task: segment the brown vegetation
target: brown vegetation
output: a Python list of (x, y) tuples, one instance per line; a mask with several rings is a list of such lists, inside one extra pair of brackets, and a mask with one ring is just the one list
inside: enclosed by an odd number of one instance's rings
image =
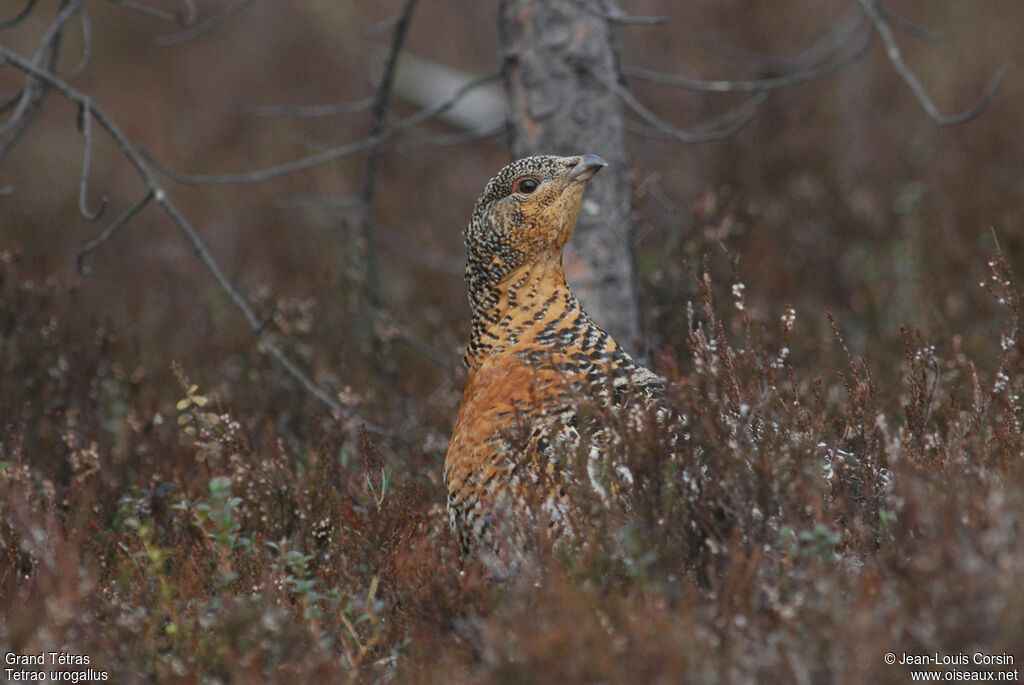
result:
[[(1013, 654), (1017, 664), (974, 668), (1013, 670), (1024, 657), (1024, 334), (1019, 277), (1024, 271), (1019, 116), (1024, 80), (1013, 71), (983, 116), (958, 128), (934, 128), (879, 54), (845, 75), (778, 94), (742, 133), (724, 142), (690, 147), (634, 137), (629, 140), (637, 212), (636, 270), (647, 358), (676, 384), (674, 403), (696, 418), (691, 435), (707, 468), (697, 504), (679, 494), (688, 486), (642, 431), (628, 442), (639, 486), (628, 516), (593, 503), (575, 528), (587, 531), (581, 550), (544, 550), (518, 582), (492, 583), (472, 561), (462, 563), (444, 517), (441, 466), (462, 383), (458, 362), (468, 331), (460, 232), (482, 184), (508, 157), (501, 140), (465, 148), (407, 147), (382, 155), (373, 223), (383, 314), (364, 301), (357, 221), (339, 204), (282, 203), (282, 199), (359, 193), (363, 179), (358, 159), (252, 187), (172, 188), (231, 278), (270, 322), (265, 331), (351, 411), (383, 431), (335, 420), (268, 356), (162, 214), (149, 207), (89, 260), (90, 276), (75, 276), (75, 250), (138, 199), (143, 189), (107, 140), (96, 139), (89, 206), (108, 194), (110, 216), (91, 224), (77, 213), (81, 147), (72, 105), (56, 102), (0, 167), (0, 276), (0, 651), (26, 654), (54, 650), (84, 654), (114, 682), (391, 680), (397, 682), (906, 682), (909, 667), (885, 664), (884, 654)], [(373, 125), (365, 112), (299, 125), (243, 115), (241, 105), (357, 98), (372, 92), (359, 67), (367, 39), (357, 33), (394, 7), (258, 3), (195, 43), (156, 51), (152, 24), (107, 2), (92, 7), (97, 55), (78, 83), (121, 123), (129, 137), (171, 165), (206, 171), (243, 170), (308, 153), (306, 137), (350, 139)], [(902, 13), (926, 23), (949, 43), (908, 50), (944, 112), (971, 103), (1000, 63), (1019, 56), (1019, 8), (1010, 0), (977, 4), (900, 3)], [(801, 25), (778, 19), (795, 8), (726, 1), (670, 11), (671, 26), (701, 25), (753, 50), (784, 51), (836, 8), (800, 4)], [(409, 49), (485, 74), (496, 67), (494, 16), (457, 16), (459, 3), (425, 3), (410, 28)], [(623, 27), (623, 62), (709, 74), (717, 68), (674, 31)], [(708, 115), (707, 96), (636, 86), (658, 111)], [(858, 462), (824, 469), (815, 448), (819, 439), (855, 452)], [(753, 439), (724, 417), (743, 405), (768, 420)], [(665, 13), (658, 3), (637, 3), (636, 14)], [(440, 27), (469, 24), (461, 43)]]

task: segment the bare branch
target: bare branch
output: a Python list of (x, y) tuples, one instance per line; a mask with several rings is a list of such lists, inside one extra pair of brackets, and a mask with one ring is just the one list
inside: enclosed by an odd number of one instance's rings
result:
[(283, 136), (288, 141), (296, 143), (315, 152), (322, 152), (334, 149), (332, 144), (327, 143), (312, 139), (306, 136), (296, 133), (289, 132)]
[(0, 21), (0, 29), (5, 29), (13, 27), (17, 25), (27, 17), (31, 12), (36, 4), (36, 0), (27, 0), (23, 8), (12, 18), (8, 20)]
[(50, 46), (58, 40), (64, 27), (67, 23), (81, 8), (82, 4), (82, 0), (70, 0), (62, 9), (41, 39), (33, 60), (36, 64), (40, 63), (45, 52)]
[[(595, 11), (601, 16), (609, 22), (626, 25), (660, 25), (666, 22), (664, 17), (630, 15), (621, 8), (616, 0), (605, 0), (605, 9)], [(576, 4), (585, 11), (589, 11), (594, 12), (595, 10), (589, 2), (583, 1)]]
[(361, 100), (331, 104), (319, 105), (275, 105), (263, 106), (253, 105), (244, 107), (243, 112), (248, 115), (262, 117), (303, 118), (330, 117), (342, 114), (368, 111), (374, 106), (375, 98), (366, 98)]
[[(159, 37), (155, 41), (158, 46), (165, 47), (180, 44), (193, 39), (213, 29), (251, 4), (253, 0), (238, 0), (240, 1), (215, 14), (186, 31)], [(195, 7), (189, 2), (190, 14), (194, 20)]]
[[(393, 83), (394, 96), (416, 107), (427, 106), (446, 96), (474, 78), (474, 74), (428, 59), (421, 58), (404, 51), (399, 58)], [(448, 110), (438, 116), (438, 121), (465, 131), (475, 131), (496, 121), (507, 120), (506, 97), (501, 87), (495, 84), (480, 88), (470, 93)]]
[(3, 160), (7, 155), (21, 139), (42, 111), (41, 104), (42, 96), (37, 104), (15, 122), (12, 131), (0, 145), (0, 160)]
[(863, 22), (863, 15), (846, 13), (829, 32), (790, 63), (809, 65), (794, 72), (771, 78), (747, 80), (714, 80), (696, 79), (635, 67), (622, 67), (622, 73), (627, 76), (699, 92), (746, 92), (755, 94), (739, 105), (686, 130), (680, 129), (664, 121), (644, 106), (629, 89), (620, 84), (606, 84), (622, 98), (626, 105), (641, 117), (650, 127), (633, 127), (641, 134), (692, 143), (725, 138), (734, 134), (749, 122), (758, 108), (772, 91), (817, 79), (840, 70), (860, 60), (873, 42), (874, 32), (867, 32), (862, 42), (848, 55), (838, 57), (835, 61), (823, 64), (819, 62), (840, 52)]
[(829, 29), (809, 46), (797, 55), (785, 57), (752, 53), (710, 38), (705, 33), (697, 33), (698, 39), (704, 48), (719, 61), (733, 68), (751, 73), (766, 74), (785, 74), (802, 70), (823, 62), (832, 54), (838, 52), (850, 39), (862, 24), (864, 19), (863, 14), (852, 4), (832, 25)]
[[(365, 172), (363, 190), (361, 196), (363, 210), (360, 223), (360, 230), (363, 240), (364, 252), (361, 256), (364, 267), (367, 300), (374, 310), (380, 307), (379, 285), (375, 255), (372, 245), (372, 223), (370, 218), (378, 184), (378, 173), (381, 150), (379, 144), (370, 149)], [(370, 138), (379, 138), (385, 128), (388, 110), (392, 94), (395, 71), (413, 13), (419, 0), (405, 0), (395, 27), (390, 48), (373, 108), (373, 119)]]
[[(1006, 65), (998, 71), (975, 106), (959, 115), (943, 116), (937, 111), (924, 89), (904, 61), (889, 25), (890, 20), (909, 33), (930, 41), (935, 37), (910, 23), (891, 17), (878, 5), (877, 0), (857, 0), (875, 27), (851, 53), (826, 64), (811, 62), (812, 66), (776, 77), (750, 80), (703, 80), (628, 66), (621, 68), (624, 75), (653, 82), (700, 92), (764, 92), (811, 81), (836, 72), (860, 60), (871, 46), (876, 33), (883, 38), (890, 60), (921, 103), (929, 117), (938, 124), (946, 126), (962, 123), (978, 115), (993, 95), (996, 88), (1008, 69)], [(629, 107), (652, 127), (647, 129), (639, 128), (640, 133), (690, 142), (698, 142), (730, 135), (747, 122), (755, 107), (761, 103), (752, 98), (738, 107), (695, 127), (684, 131), (668, 124), (649, 111), (624, 87), (618, 86), (615, 90)], [(856, 18), (846, 14), (827, 34), (795, 59), (794, 63), (823, 59), (832, 53), (838, 53), (859, 27), (863, 16), (862, 12)]]
[(29, 109), (17, 119), (13, 119), (9, 122), (11, 125), (9, 132), (5, 132), (7, 138), (0, 146), (0, 160), (4, 159), (20, 140), (42, 111), (41, 105), (45, 97), (45, 90)]
[(82, 55), (80, 57), (79, 61), (68, 73), (64, 78), (69, 81), (71, 81), (84, 71), (90, 60), (92, 52), (92, 34), (91, 25), (87, 10), (83, 7), (79, 15), (83, 41)]
[(235, 174), (186, 174), (170, 169), (148, 154), (144, 157), (162, 173), (176, 182), (192, 185), (215, 184), (234, 184), (262, 182), (275, 177), (308, 169), (330, 162), (368, 152), (383, 143), (428, 120), (449, 109), (467, 94), (475, 89), (498, 79), (499, 74), (495, 73), (467, 83), (447, 97), (410, 115), (377, 135), (286, 163), (254, 171)]
[(283, 175), (309, 169), (327, 163), (367, 152), (382, 140), (392, 136), (383, 135), (378, 139), (364, 139), (289, 162), (254, 171), (232, 174), (186, 174), (170, 168), (146, 151), (142, 151), (142, 155), (162, 174), (179, 183), (189, 185), (213, 185), (259, 183)]
[(701, 122), (688, 129), (680, 129), (659, 119), (646, 125), (631, 121), (627, 121), (627, 127), (638, 134), (651, 138), (673, 140), (690, 144), (725, 139), (737, 134), (752, 120), (757, 110), (770, 96), (770, 91), (763, 91), (752, 96), (736, 107), (716, 116)]
[(406, 345), (411, 349), (433, 362), (444, 369), (450, 369), (456, 362), (454, 355), (446, 355), (434, 347), (410, 334), (403, 329), (399, 329), (393, 333), (396, 339)]
[[(81, 0), (74, 0), (66, 5), (58, 14), (43, 36), (32, 60), (34, 66), (40, 65), (46, 53), (50, 51), (50, 69), (54, 69), (56, 65), (59, 42), (61, 32), (67, 23), (81, 7)], [(7, 122), (0, 126), (0, 137), (15, 128), (30, 109), (41, 103), (43, 95), (36, 96), (36, 79), (29, 75), (20, 92), (20, 98), (17, 106)]]
[(756, 92), (779, 89), (811, 81), (836, 72), (860, 60), (866, 53), (874, 39), (874, 33), (868, 33), (860, 45), (850, 54), (834, 62), (777, 77), (751, 80), (712, 80), (694, 79), (637, 67), (623, 66), (621, 72), (626, 76), (633, 77), (652, 82), (700, 92)]
[(472, 131), (448, 134), (418, 135), (414, 132), (409, 133), (414, 140), (404, 143), (397, 143), (384, 146), (384, 150), (390, 153), (404, 153), (409, 151), (423, 149), (427, 147), (453, 147), (467, 144), (501, 135), (508, 131), (508, 124), (504, 121), (493, 123)]
[(940, 41), (939, 37), (934, 33), (906, 19), (893, 14), (885, 8), (879, 5), (879, 11), (886, 21), (907, 34), (936, 46)]
[(261, 322), (246, 299), (232, 284), (197, 231), (167, 194), (156, 175), (146, 163), (142, 156), (103, 109), (91, 104), (88, 96), (71, 86), (58, 75), (39, 66), (0, 45), (0, 58), (22, 71), (47, 84), (81, 107), (88, 107), (98, 123), (113, 139), (129, 162), (136, 170), (153, 197), (183, 234), (213, 278), (241, 313), (259, 341), (277, 363), (307, 391), (340, 416), (366, 426), (367, 430), (380, 434), (388, 434), (384, 429), (364, 421), (318, 385), (284, 353), (281, 349), (261, 328)]
[(104, 195), (101, 199), (99, 208), (95, 212), (91, 212), (87, 206), (88, 184), (88, 176), (91, 164), (93, 142), (92, 129), (92, 104), (88, 98), (80, 104), (80, 124), (84, 140), (84, 146), (82, 158), (82, 168), (79, 186), (79, 209), (81, 214), (90, 221), (98, 219), (103, 214), (109, 199)]
[(130, 0), (107, 0), (110, 2), (126, 9), (146, 16), (173, 23), (179, 22), (179, 17), (178, 15)]
[(118, 231), (130, 222), (154, 197), (154, 193), (151, 188), (147, 193), (126, 212), (111, 224), (96, 238), (87, 242), (80, 248), (76, 260), (77, 271), (81, 274), (87, 274), (88, 270), (85, 264), (85, 259), (93, 252), (108, 242), (114, 235)]
[(385, 224), (378, 223), (377, 230), (375, 234), (375, 244), (393, 254), (407, 259), (421, 266), (433, 271), (460, 278), (464, 275), (465, 267), (464, 260), (460, 257), (447, 252), (437, 250)]
[(182, 0), (182, 3), (186, 6), (187, 13), (183, 18), (180, 14), (178, 15), (179, 23), (183, 26), (191, 26), (196, 21), (198, 14), (197, 7), (194, 0)]
[(391, 15), (380, 21), (368, 27), (362, 29), (360, 33), (363, 38), (379, 35), (389, 30), (402, 20), (402, 12)]
[(628, 88), (616, 82), (605, 80), (604, 84), (621, 99), (632, 110), (648, 123), (656, 132), (664, 137), (690, 144), (724, 139), (732, 136), (745, 126), (753, 117), (757, 109), (767, 98), (771, 91), (763, 91), (756, 93), (737, 107), (717, 119), (728, 123), (724, 128), (712, 129), (703, 124), (697, 129), (687, 131), (668, 124), (644, 106)]
[(691, 127), (690, 131), (698, 135), (720, 131), (728, 131), (730, 135), (737, 132), (745, 126), (755, 114), (757, 109), (767, 100), (772, 91), (763, 91), (755, 94), (735, 107), (703, 121)]
[[(13, 112), (6, 122), (0, 124), (0, 137), (7, 137), (0, 145), (0, 159), (4, 158), (18, 143), (36, 120), (48, 95), (49, 87), (44, 83), (40, 83), (30, 75), (27, 75), (22, 88), (8, 98), (0, 107), (0, 113), (5, 113), (14, 107)], [(34, 64), (40, 65), (48, 54), (48, 69), (55, 72), (58, 61), (62, 32), (67, 23), (81, 7), (81, 0), (64, 5), (42, 37), (33, 57)], [(87, 25), (83, 25), (83, 30), (87, 30)], [(86, 52), (90, 48), (86, 44)]]
[(993, 96), (998, 85), (1009, 70), (1009, 64), (1004, 64), (996, 73), (974, 106), (956, 115), (944, 115), (939, 112), (925, 89), (906, 62), (889, 24), (881, 12), (878, 0), (856, 0), (874, 24), (876, 30), (886, 47), (886, 54), (894, 68), (910, 89), (932, 121), (941, 126), (951, 126), (963, 123), (978, 116)]
[(274, 208), (280, 210), (303, 209), (318, 209), (332, 211), (352, 209), (361, 205), (361, 199), (354, 196), (340, 196), (336, 197), (326, 196), (313, 196), (311, 197), (300, 197), (286, 198), (275, 200), (273, 204)]

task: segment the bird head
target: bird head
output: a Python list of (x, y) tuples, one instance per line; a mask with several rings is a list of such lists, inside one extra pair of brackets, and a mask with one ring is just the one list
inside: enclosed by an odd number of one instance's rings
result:
[(576, 156), (536, 156), (524, 158), (507, 165), (488, 183), (476, 204), (465, 237), (468, 250), (467, 277), (472, 292), (474, 285), (496, 285), (519, 266), (549, 256), (557, 259), (572, 233), (587, 183), (607, 162), (592, 153)]

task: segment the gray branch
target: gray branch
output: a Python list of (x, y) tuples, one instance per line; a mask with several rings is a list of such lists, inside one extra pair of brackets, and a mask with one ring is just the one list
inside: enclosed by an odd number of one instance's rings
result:
[(943, 115), (936, 107), (922, 84), (907, 64), (890, 26), (880, 7), (878, 0), (857, 0), (874, 25), (876, 31), (885, 44), (887, 57), (898, 74), (908, 86), (930, 119), (940, 126), (954, 126), (970, 120), (978, 116), (994, 95), (996, 88), (1009, 70), (1009, 64), (1004, 64), (996, 73), (974, 106), (958, 114), (952, 115)]
[(171, 169), (146, 153), (145, 158), (162, 173), (176, 182), (192, 185), (237, 184), (263, 182), (275, 177), (308, 169), (331, 162), (369, 152), (386, 141), (390, 140), (446, 111), (473, 90), (498, 79), (499, 74), (492, 74), (467, 83), (445, 98), (401, 120), (391, 127), (376, 135), (289, 162), (254, 171), (235, 174), (185, 174)]
[[(367, 430), (380, 434), (387, 434), (383, 428), (367, 422), (344, 406), (329, 393), (320, 387), (299, 367), (280, 348), (261, 328), (261, 322), (245, 298), (230, 281), (199, 234), (176, 204), (170, 199), (153, 170), (148, 166), (139, 152), (105, 111), (95, 105), (87, 95), (71, 86), (57, 74), (44, 69), (0, 45), (0, 59), (53, 88), (71, 101), (76, 103), (108, 133), (137, 172), (155, 200), (181, 231), (201, 261), (240, 312), (260, 342), (280, 366), (292, 376), (307, 391), (336, 413), (350, 421), (365, 425)], [(120, 220), (105, 232), (111, 234), (125, 224), (132, 216), (127, 216), (124, 221)]]

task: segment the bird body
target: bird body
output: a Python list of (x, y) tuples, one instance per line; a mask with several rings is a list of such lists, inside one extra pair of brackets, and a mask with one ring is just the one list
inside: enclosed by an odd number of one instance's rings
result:
[(466, 235), (468, 254), (466, 276), (472, 313), (472, 333), (464, 360), (469, 372), (445, 462), (449, 517), (466, 550), (481, 541), (494, 545), (496, 537), (518, 539), (519, 527), (539, 507), (553, 533), (562, 532), (566, 502), (564, 456), (580, 443), (579, 405), (585, 401), (621, 405), (636, 397), (649, 400), (658, 396), (662, 380), (627, 354), (585, 312), (565, 281), (561, 251), (572, 232), (587, 182), (605, 163), (593, 154), (573, 157), (536, 156), (506, 166), (487, 186), (476, 205)]
[[(632, 358), (588, 316), (566, 283), (561, 251), (571, 236), (588, 180), (606, 163), (594, 154), (569, 157), (541, 156), (524, 158), (503, 168), (488, 184), (476, 204), (465, 235), (468, 254), (466, 276), (472, 313), (471, 335), (464, 360), (469, 373), (445, 461), (449, 520), (466, 552), (482, 547), (490, 552), (527, 548), (536, 537), (539, 513), (553, 539), (572, 531), (571, 478), (580, 474), (567, 463), (580, 456), (594, 491), (607, 503), (613, 498), (630, 509), (630, 495), (644, 492), (652, 481), (631, 466), (646, 469), (658, 460), (648, 451), (657, 449), (676, 474), (680, 492), (691, 504), (703, 497), (703, 483), (711, 477), (700, 446), (690, 439), (687, 417), (666, 406), (666, 381)], [(776, 425), (742, 407), (729, 407), (720, 417), (730, 431), (729, 444), (754, 444), (779, 431)], [(828, 479), (834, 465), (856, 463), (856, 456), (819, 442), (815, 449)]]

